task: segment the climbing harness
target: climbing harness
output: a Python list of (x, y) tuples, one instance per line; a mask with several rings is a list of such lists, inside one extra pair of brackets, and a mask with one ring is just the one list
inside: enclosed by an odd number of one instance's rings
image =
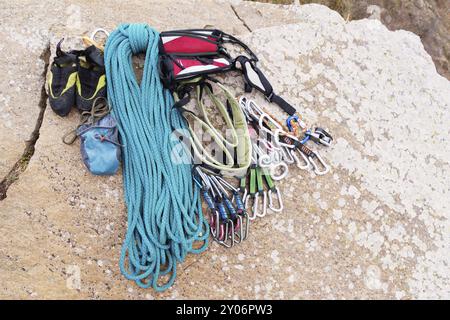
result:
[[(193, 79), (199, 76), (205, 76), (235, 70), (239, 71), (243, 74), (245, 87), (244, 88), (246, 92), (250, 92), (255, 89), (263, 93), (267, 100), (276, 104), (284, 111), (291, 116), (296, 113), (296, 109), (281, 97), (275, 94), (273, 88), (270, 83), (262, 72), (257, 66), (258, 59), (248, 46), (238, 39), (219, 30), (203, 29), (190, 29), (161, 32), (159, 45), (160, 49), (159, 65), (160, 77), (165, 87), (173, 91), (177, 89), (177, 82), (185, 80)], [(222, 46), (227, 43), (237, 44), (242, 47), (250, 57), (243, 55), (232, 58), (224, 46)], [(180, 99), (185, 97), (179, 94)]]
[(229, 43), (240, 45), (255, 61), (259, 60), (246, 44), (233, 36), (217, 29), (186, 29), (184, 30), (179, 30), (160, 32), (160, 52), (166, 54), (170, 54), (182, 56), (215, 55), (223, 54), (229, 56), (227, 49), (222, 44)]
[[(105, 62), (108, 81), (108, 97), (113, 113), (117, 120), (121, 139), (124, 144), (124, 191), (128, 214), (128, 226), (122, 248), (120, 260), (120, 268), (125, 277), (136, 282), (140, 287), (152, 287), (158, 291), (165, 290), (172, 285), (176, 277), (177, 263), (183, 261), (188, 253), (199, 253), (205, 250), (208, 244), (209, 229), (203, 217), (200, 198), (200, 189), (193, 181), (191, 164), (176, 164), (171, 161), (171, 153), (175, 149), (183, 156), (184, 150), (174, 148), (178, 142), (169, 139), (173, 130), (187, 128), (184, 120), (178, 110), (172, 108), (174, 102), (170, 92), (162, 87), (158, 74), (158, 46), (159, 34), (146, 24), (121, 24), (108, 38), (105, 49)], [(145, 51), (145, 63), (142, 81), (138, 83), (134, 72), (131, 57)]]

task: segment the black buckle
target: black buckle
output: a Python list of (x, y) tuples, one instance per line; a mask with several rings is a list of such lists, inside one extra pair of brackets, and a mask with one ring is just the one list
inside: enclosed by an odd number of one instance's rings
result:
[(314, 131), (308, 134), (311, 140), (318, 144), (321, 144), (326, 146), (330, 146), (333, 139), (331, 135), (326, 131), (322, 128), (318, 127), (316, 127)]
[(274, 92), (273, 91), (267, 96), (264, 97), (269, 101), (267, 102), (272, 102), (272, 100), (274, 96)]

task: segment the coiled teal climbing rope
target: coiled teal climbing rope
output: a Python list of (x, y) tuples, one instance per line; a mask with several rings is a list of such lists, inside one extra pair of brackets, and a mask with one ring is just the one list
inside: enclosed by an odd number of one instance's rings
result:
[[(120, 257), (120, 268), (125, 277), (134, 281), (141, 287), (152, 287), (158, 291), (163, 291), (172, 285), (175, 279), (177, 263), (183, 261), (188, 253), (201, 253), (208, 245), (209, 229), (202, 213), (198, 187), (193, 183), (191, 164), (174, 164), (170, 156), (178, 142), (170, 138), (173, 130), (186, 128), (183, 118), (173, 107), (173, 99), (169, 91), (163, 88), (160, 81), (157, 67), (159, 34), (146, 24), (122, 24), (109, 36), (105, 49), (105, 64), (106, 68), (108, 97), (112, 112), (117, 121), (122, 144), (124, 145), (124, 191), (128, 214), (128, 226)], [(145, 62), (142, 80), (138, 83), (132, 66), (132, 56), (145, 51)], [(186, 151), (182, 148), (177, 148), (179, 154)]]

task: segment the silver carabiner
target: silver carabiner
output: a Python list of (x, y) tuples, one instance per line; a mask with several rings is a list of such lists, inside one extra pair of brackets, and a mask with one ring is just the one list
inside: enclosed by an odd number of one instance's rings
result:
[(275, 145), (279, 147), (285, 147), (290, 149), (294, 148), (294, 145), (280, 141), (280, 133), (281, 133), (288, 138), (294, 140), (296, 140), (296, 137), (287, 133), (281, 129), (276, 129), (273, 135), (274, 137)]
[(245, 188), (242, 196), (242, 201), (244, 201), (244, 207), (246, 210), (245, 206), (246, 196), (247, 198), (248, 192), (247, 188)]
[(314, 169), (314, 172), (318, 175), (323, 175), (329, 172), (330, 168), (325, 162), (320, 155), (316, 152), (314, 152), (315, 158), (319, 159), (318, 160), (318, 161), (324, 169), (325, 170), (320, 170), (318, 164), (315, 162), (313, 157), (311, 156), (308, 157), (309, 161), (312, 165)]
[(258, 163), (260, 167), (270, 167), (270, 165), (276, 164), (280, 162), (282, 157), (281, 153), (280, 155), (281, 149), (277, 147), (276, 147), (270, 142), (265, 139), (260, 138), (256, 141), (261, 144), (262, 144), (263, 148), (261, 148), (258, 144), (257, 147), (257, 151), (259, 156), (259, 160)]
[[(255, 199), (256, 193), (255, 195), (247, 194), (246, 194), (244, 198), (244, 207), (248, 215), (248, 219), (250, 220), (254, 220), (256, 218), (255, 207), (256, 200)], [(251, 208), (251, 210), (249, 210), (249, 206), (250, 198), (253, 198), (253, 204)], [(257, 210), (257, 206), (256, 204), (256, 208)], [(245, 191), (247, 191), (246, 189)]]
[(265, 168), (270, 167), (272, 163), (272, 159), (269, 155), (265, 154), (260, 156), (259, 155), (259, 159), (257, 163), (261, 168)]
[(269, 209), (275, 212), (280, 212), (284, 209), (280, 191), (278, 187), (275, 187), (276, 196), (278, 201), (278, 208), (274, 207), (272, 193), (272, 189), (268, 191), (269, 203)]
[(210, 211), (210, 229), (211, 235), (214, 240), (219, 243), (221, 243), (224, 235), (220, 225), (219, 222), (219, 215), (217, 211)]
[(90, 37), (92, 40), (96, 40), (94, 39), (98, 32), (99, 33), (103, 33), (107, 36), (105, 37), (109, 37), (109, 35), (110, 35), (108, 31), (102, 28), (98, 28), (96, 29), (91, 33)]
[(237, 215), (236, 225), (234, 227), (234, 241), (239, 244), (247, 238), (248, 230), (248, 221), (244, 222), (243, 220), (243, 216), (239, 215)]
[(249, 227), (250, 221), (248, 215), (246, 211), (245, 210), (242, 214), (242, 216), (238, 216), (241, 218), (240, 222), (242, 225), (242, 230), (244, 230), (243, 236), (242, 239), (243, 240), (247, 239), (249, 231)]
[(269, 154), (271, 158), (273, 163), (278, 163), (282, 161), (282, 156), (281, 149), (277, 148), (279, 150), (274, 150)]
[(248, 102), (246, 97), (245, 96), (241, 96), (238, 103), (240, 108), (248, 120), (252, 119), (247, 109), (247, 106)]
[(234, 244), (235, 240), (234, 239), (234, 235), (235, 234), (231, 235), (231, 241), (228, 241), (229, 227), (228, 225), (231, 220), (226, 222), (227, 223), (220, 223), (219, 213), (216, 210), (214, 213), (210, 212), (211, 218), (210, 225), (210, 229), (212, 237), (216, 242), (228, 248), (231, 248)]
[(227, 247), (230, 248), (234, 245), (235, 241), (234, 227), (234, 223), (232, 220), (228, 220), (225, 224), (225, 239), (224, 239), (222, 244)]
[(253, 214), (249, 215), (251, 214), (248, 215), (249, 220), (253, 220), (257, 217), (263, 217), (266, 215), (267, 211), (267, 195), (265, 191), (263, 192), (262, 201), (262, 212), (259, 211), (259, 193), (261, 192), (257, 192), (253, 195), (249, 194), (245, 200), (245, 202), (244, 206), (247, 212), (248, 212), (249, 206), (249, 200), (252, 196), (253, 200), (253, 203), (251, 213)]
[(252, 160), (260, 166), (262, 167), (266, 167), (270, 166), (271, 162), (271, 158), (267, 153), (262, 150), (260, 146), (256, 143), (252, 143), (253, 154), (252, 155)]
[(256, 210), (256, 214), (257, 216), (262, 218), (262, 217), (266, 216), (267, 212), (267, 193), (266, 191), (262, 191), (262, 210), (258, 211), (257, 208), (259, 206), (258, 203), (259, 193), (261, 192), (257, 192), (255, 200), (255, 204), (257, 205)]
[(296, 154), (295, 150), (291, 150), (291, 154), (295, 160), (296, 164), (296, 166), (302, 170), (306, 170), (309, 169), (310, 165), (310, 161), (309, 161), (307, 156), (304, 153), (297, 149), (298, 152), (301, 156), (304, 161), (304, 165), (302, 165), (300, 160), (299, 158)]
[(287, 164), (291, 164), (295, 163), (296, 160), (295, 159), (292, 155), (290, 151), (293, 151), (284, 146), (281, 147), (282, 158)]

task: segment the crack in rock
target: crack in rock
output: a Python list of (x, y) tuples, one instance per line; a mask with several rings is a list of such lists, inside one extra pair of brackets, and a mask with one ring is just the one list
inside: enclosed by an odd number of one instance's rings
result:
[(44, 63), (44, 69), (42, 73), (42, 78), (43, 84), (42, 84), (38, 106), (40, 109), (39, 114), (36, 120), (35, 126), (31, 134), (29, 139), (25, 141), (26, 145), (22, 154), (9, 172), (0, 183), (0, 202), (6, 198), (7, 191), (11, 184), (18, 180), (20, 174), (25, 171), (35, 151), (35, 144), (39, 138), (41, 125), (43, 121), (44, 115), (47, 105), (47, 100), (48, 96), (45, 89), (46, 81), (46, 76), (49, 65), (51, 52), (50, 47), (50, 43), (48, 43), (42, 52), (40, 58)]
[(243, 24), (246, 29), (250, 32), (252, 32), (252, 30), (247, 24), (244, 19), (240, 17), (236, 9), (233, 5), (230, 5), (231, 8), (235, 15)]

